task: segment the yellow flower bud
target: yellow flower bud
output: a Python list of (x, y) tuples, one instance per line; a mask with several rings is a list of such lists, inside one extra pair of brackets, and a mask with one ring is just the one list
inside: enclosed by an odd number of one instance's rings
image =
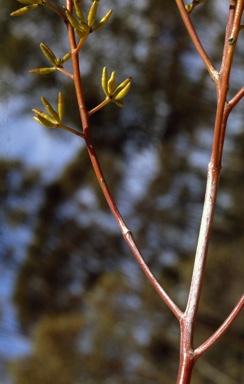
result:
[(47, 120), (41, 116), (33, 116), (34, 120), (38, 122), (40, 124), (49, 128), (57, 128), (58, 126), (58, 125)]
[(127, 94), (131, 86), (131, 82), (130, 82), (122, 89), (121, 90), (114, 98), (115, 101), (116, 99), (116, 101), (120, 99), (125, 97)]
[(29, 12), (35, 8), (38, 7), (38, 4), (35, 4), (21, 8), (18, 10), (11, 13), (10, 16), (20, 16), (25, 14)]
[(78, 3), (77, 0), (74, 0), (74, 3), (76, 14), (80, 21), (85, 21), (83, 12)]
[(58, 113), (60, 121), (62, 121), (64, 113), (65, 106), (64, 99), (62, 92), (59, 92), (58, 99)]
[(58, 122), (49, 115), (46, 113), (37, 109), (32, 109), (32, 111), (37, 115), (35, 116), (39, 119), (42, 119), (43, 122), (44, 120), (56, 126), (59, 124)]
[(104, 26), (109, 20), (112, 13), (112, 9), (110, 9), (107, 13), (92, 30), (93, 30), (93, 32)]
[(48, 74), (52, 72), (56, 71), (56, 67), (49, 67), (47, 68), (39, 68), (31, 70), (29, 70), (29, 73), (38, 74), (43, 75)]
[(62, 63), (64, 63), (68, 61), (71, 57), (71, 52), (70, 52), (66, 54), (65, 54), (61, 60)]
[(113, 90), (114, 92), (115, 86), (115, 71), (113, 71), (107, 83), (107, 87), (109, 95), (110, 94), (112, 94)]
[(61, 121), (60, 120), (59, 114), (55, 111), (49, 102), (43, 97), (41, 97), (41, 102), (42, 100), (43, 105), (49, 114), (50, 116), (53, 120), (55, 122), (58, 124), (60, 124)]
[(102, 74), (101, 83), (103, 90), (106, 96), (109, 96), (109, 94), (107, 86), (108, 80), (107, 71), (107, 67), (104, 67), (103, 70)]
[(46, 58), (55, 66), (59, 65), (58, 64), (57, 58), (56, 57), (52, 50), (46, 45), (43, 43), (41, 43), (40, 46), (41, 49)]
[(93, 1), (88, 14), (88, 20), (87, 18), (88, 24), (90, 27), (94, 24), (96, 17), (97, 9), (99, 4), (99, 0), (93, 0)]
[(112, 95), (114, 100), (118, 100), (124, 97), (125, 97), (129, 90), (131, 85), (131, 81), (132, 79), (133, 78), (129, 77), (120, 84), (115, 90)]
[(37, 5), (42, 4), (42, 0), (16, 0), (19, 2), (26, 5), (39, 4)]
[(72, 26), (74, 28), (79, 30), (80, 26), (79, 21), (75, 18), (73, 14), (66, 9), (65, 12), (66, 16), (68, 20)]

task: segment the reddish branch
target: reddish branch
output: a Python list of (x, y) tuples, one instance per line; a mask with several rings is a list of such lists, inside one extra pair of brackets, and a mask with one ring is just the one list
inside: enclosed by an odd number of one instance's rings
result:
[[(79, 66), (79, 52), (85, 40), (81, 39), (77, 46), (73, 27), (67, 22), (68, 33), (73, 65), (73, 77), (82, 126), (82, 135), (86, 142), (87, 148), (95, 174), (112, 213), (116, 220), (123, 236), (144, 273), (152, 285), (179, 321), (181, 330), (180, 363), (177, 384), (190, 384), (192, 371), (197, 359), (213, 345), (224, 333), (230, 326), (243, 308), (244, 298), (243, 295), (231, 313), (216, 332), (200, 346), (194, 350), (193, 343), (194, 329), (197, 316), (207, 258), (219, 182), (225, 133), (228, 118), (231, 111), (244, 95), (244, 87), (235, 95), (228, 104), (227, 99), (230, 74), (236, 44), (241, 27), (241, 17), (243, 12), (244, 0), (230, 0), (229, 14), (227, 23), (225, 40), (222, 61), (220, 72), (216, 70), (201, 43), (184, 4), (183, 0), (175, 0), (180, 12), (183, 21), (196, 48), (216, 86), (217, 94), (217, 106), (211, 158), (209, 163), (205, 198), (196, 254), (187, 306), (184, 314), (166, 293), (150, 270), (142, 256), (130, 230), (125, 223), (110, 192), (99, 163), (91, 136), (89, 122), (89, 114), (86, 109), (82, 88)], [(67, 0), (67, 9), (72, 12), (73, 4), (72, 0)]]
[[(82, 39), (77, 46), (73, 27), (68, 22), (67, 26), (70, 45), (73, 69), (73, 77), (82, 126), (82, 129), (88, 152), (95, 174), (106, 200), (113, 215), (117, 222), (123, 236), (144, 273), (154, 288), (174, 314), (179, 321), (183, 313), (172, 300), (161, 286), (147, 265), (136, 244), (131, 232), (125, 223), (112, 196), (107, 184), (99, 163), (93, 143), (90, 131), (89, 120), (89, 115), (85, 105), (85, 101), (83, 95), (80, 72), (79, 65), (79, 48), (82, 44)], [(67, 0), (67, 8), (71, 13), (73, 7), (72, 0)]]
[(198, 357), (208, 349), (219, 339), (232, 323), (243, 307), (243, 297), (238, 303), (233, 311), (222, 325), (219, 330), (212, 335), (201, 347), (194, 351), (193, 342), (194, 330), (202, 287), (211, 233), (220, 175), (225, 132), (229, 114), (232, 109), (244, 93), (243, 88), (229, 104), (227, 102), (227, 95), (229, 87), (229, 80), (235, 48), (241, 24), (241, 18), (243, 11), (244, 0), (231, 0), (230, 3), (222, 61), (220, 72), (217, 73), (201, 44), (182, 0), (176, 0), (180, 12), (184, 23), (197, 50), (216, 85), (217, 93), (217, 106), (213, 141), (211, 159), (209, 164), (205, 198), (201, 223), (195, 259), (190, 290), (186, 311), (180, 322), (181, 332), (180, 361), (178, 379), (177, 384), (186, 384), (190, 383), (193, 368)]

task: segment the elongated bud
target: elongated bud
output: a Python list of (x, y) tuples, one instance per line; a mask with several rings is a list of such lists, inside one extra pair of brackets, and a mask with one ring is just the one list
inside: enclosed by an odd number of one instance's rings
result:
[(110, 94), (112, 94), (113, 90), (114, 92), (115, 86), (115, 71), (113, 71), (107, 83), (107, 87), (109, 95)]
[(40, 124), (49, 128), (56, 128), (58, 127), (57, 124), (51, 122), (47, 120), (41, 116), (33, 116), (34, 120), (38, 122)]
[(55, 119), (54, 120), (51, 116), (44, 112), (37, 109), (32, 109), (32, 111), (36, 114), (39, 119), (40, 117), (55, 125), (57, 125), (58, 124)]
[(41, 49), (46, 58), (55, 66), (59, 65), (58, 64), (57, 59), (55, 55), (51, 49), (46, 45), (43, 43), (41, 43), (40, 46)]
[(93, 2), (91, 6), (88, 14), (88, 17), (87, 22), (88, 20), (88, 24), (90, 27), (94, 24), (96, 17), (97, 9), (99, 4), (99, 0), (93, 0)]
[(56, 71), (56, 67), (51, 67), (47, 68), (40, 68), (29, 70), (29, 73), (37, 74), (42, 75), (48, 74), (52, 72)]
[(122, 89), (121, 90), (114, 98), (115, 101), (116, 99), (116, 101), (120, 99), (125, 97), (127, 94), (131, 86), (131, 81)]
[(104, 26), (109, 20), (112, 13), (112, 9), (110, 9), (107, 13), (99, 22), (93, 29), (93, 31), (95, 31)]
[(71, 12), (69, 12), (66, 8), (65, 13), (68, 20), (72, 26), (74, 28), (79, 30), (80, 26), (79, 22), (78, 21)]
[(78, 3), (76, 0), (74, 0), (74, 3), (76, 14), (80, 21), (85, 21), (83, 12)]
[(70, 52), (66, 54), (65, 54), (61, 60), (62, 63), (64, 63), (68, 61), (71, 57), (71, 52)]
[(36, 4), (38, 5), (43, 3), (42, 0), (16, 0), (19, 2), (23, 4), (30, 5)]
[(58, 114), (53, 108), (49, 102), (43, 97), (41, 97), (41, 102), (42, 100), (43, 105), (49, 114), (52, 119), (58, 124), (60, 124), (60, 118)]
[(11, 13), (10, 16), (20, 16), (25, 14), (29, 12), (35, 8), (38, 7), (38, 4), (35, 4), (21, 8), (18, 10)]
[(58, 99), (58, 113), (60, 121), (61, 122), (63, 118), (65, 106), (64, 99), (62, 92), (59, 92)]
[(131, 81), (132, 79), (133, 78), (129, 77), (120, 84), (115, 90), (112, 95), (114, 100), (118, 100), (124, 97), (128, 92), (131, 85)]
[(102, 74), (101, 83), (103, 90), (105, 94), (105, 95), (109, 96), (107, 85), (108, 81), (107, 71), (107, 67), (104, 67), (103, 70)]

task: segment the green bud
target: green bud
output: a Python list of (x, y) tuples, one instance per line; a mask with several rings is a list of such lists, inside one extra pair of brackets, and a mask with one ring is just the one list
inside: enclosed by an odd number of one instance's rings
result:
[(35, 8), (38, 7), (38, 4), (35, 4), (21, 8), (18, 10), (11, 13), (10, 16), (20, 16), (25, 14), (29, 12)]
[(58, 124), (60, 124), (61, 121), (60, 120), (59, 114), (55, 111), (49, 102), (48, 102), (42, 95), (41, 100), (43, 104), (43, 105), (49, 114), (53, 121), (57, 123)]
[(64, 113), (65, 106), (64, 99), (62, 92), (59, 92), (58, 99), (58, 113), (60, 121), (62, 121)]
[(36, 117), (41, 117), (45, 119), (51, 123), (58, 125), (57, 124), (56, 120), (51, 117), (51, 116), (44, 112), (37, 109), (32, 109), (32, 111), (38, 116)]
[(66, 56), (65, 54), (61, 60), (62, 63), (64, 63), (68, 61), (71, 57), (71, 52), (67, 53)]
[(47, 68), (39, 68), (31, 70), (29, 70), (29, 73), (38, 74), (43, 75), (48, 74), (52, 72), (56, 71), (56, 67), (49, 67)]
[(23, 4), (30, 5), (36, 4), (39, 5), (43, 3), (43, 1), (41, 0), (16, 0), (19, 2)]
[(67, 18), (70, 23), (74, 29), (78, 29), (79, 31), (80, 26), (79, 21), (75, 18), (73, 14), (66, 9), (65, 12)]
[(87, 18), (88, 24), (90, 27), (94, 24), (96, 17), (97, 9), (99, 4), (99, 0), (93, 0), (93, 1), (88, 14), (88, 20)]
[(129, 90), (131, 85), (131, 77), (129, 77), (120, 84), (115, 90), (112, 95), (114, 100), (118, 100), (124, 97), (125, 97)]
[(108, 80), (107, 71), (107, 67), (104, 67), (103, 70), (102, 74), (101, 83), (103, 90), (106, 96), (109, 96), (109, 94), (107, 86)]
[(110, 9), (107, 13), (99, 22), (96, 26), (96, 27), (93, 28), (93, 32), (104, 26), (109, 20), (112, 13), (112, 9)]
[(76, 14), (80, 21), (85, 21), (83, 12), (78, 3), (77, 0), (74, 0), (74, 3)]
[(107, 83), (107, 87), (109, 95), (110, 94), (112, 94), (113, 90), (114, 92), (115, 86), (115, 71), (113, 71)]
[(34, 120), (38, 122), (40, 124), (49, 128), (57, 128), (58, 126), (58, 125), (47, 120), (41, 116), (33, 116)]
[(59, 65), (58, 64), (57, 59), (55, 55), (51, 49), (46, 45), (43, 43), (41, 43), (40, 46), (41, 49), (46, 58), (55, 66)]

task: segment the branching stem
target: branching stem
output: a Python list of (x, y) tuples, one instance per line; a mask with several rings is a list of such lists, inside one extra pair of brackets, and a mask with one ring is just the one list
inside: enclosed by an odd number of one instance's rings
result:
[(243, 9), (244, 0), (230, 0), (229, 14), (227, 24), (223, 55), (221, 67), (219, 75), (204, 50), (198, 38), (194, 28), (186, 11), (183, 1), (176, 0), (179, 9), (183, 20), (193, 42), (197, 50), (216, 85), (217, 93), (217, 106), (211, 159), (209, 164), (205, 198), (195, 259), (188, 301), (185, 313), (180, 322), (181, 328), (181, 342), (180, 361), (178, 379), (177, 384), (186, 384), (190, 383), (193, 368), (197, 358), (208, 349), (220, 338), (234, 320), (243, 307), (243, 298), (237, 305), (230, 315), (217, 332), (205, 343), (195, 351), (193, 345), (194, 330), (202, 287), (211, 233), (220, 175), (225, 132), (229, 114), (232, 109), (237, 103), (243, 95), (243, 89), (234, 97), (230, 103), (227, 103), (227, 96), (229, 88), (229, 81), (235, 48), (238, 37)]
[[(86, 109), (83, 93), (80, 73), (79, 64), (79, 57), (78, 55), (79, 51), (77, 47), (73, 28), (68, 22), (67, 24), (69, 41), (70, 43), (73, 71), (73, 76), (79, 110), (83, 131), (84, 139), (85, 139), (88, 152), (96, 177), (107, 202), (113, 215), (116, 220), (124, 238), (144, 273), (156, 291), (179, 320), (182, 316), (182, 312), (172, 300), (161, 286), (147, 265), (136, 244), (131, 232), (125, 223), (111, 194), (100, 166), (93, 143), (90, 131), (89, 122), (89, 114)], [(71, 13), (73, 4), (71, 0), (67, 0), (67, 8)]]

